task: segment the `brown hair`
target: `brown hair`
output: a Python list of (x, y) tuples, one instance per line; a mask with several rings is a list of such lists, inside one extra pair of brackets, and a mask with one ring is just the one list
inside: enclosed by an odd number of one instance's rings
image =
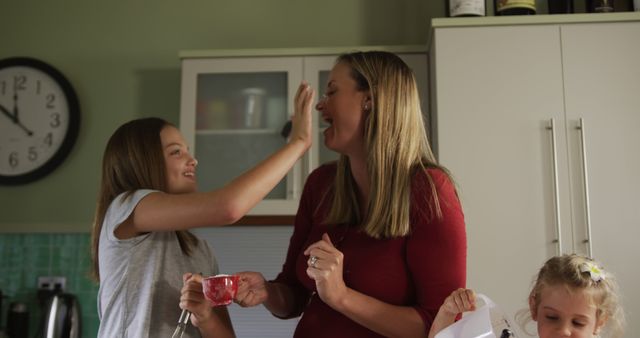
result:
[[(100, 235), (105, 215), (109, 206), (118, 195), (125, 193), (127, 199), (135, 191), (141, 189), (152, 189), (166, 192), (166, 180), (165, 163), (160, 135), (162, 129), (171, 124), (161, 118), (143, 118), (130, 121), (119, 127), (113, 134), (108, 142), (103, 156), (101, 184), (96, 209), (92, 234), (92, 277), (99, 282), (99, 263), (98, 256)], [(188, 231), (175, 231), (183, 253), (190, 255), (192, 248), (196, 247), (198, 243), (197, 238)]]
[(390, 238), (408, 235), (410, 231), (410, 196), (412, 179), (416, 175), (425, 173), (431, 195), (426, 203), (431, 215), (440, 218), (442, 215), (436, 188), (425, 168), (439, 168), (451, 179), (447, 170), (438, 164), (430, 147), (424, 125), (419, 96), (414, 75), (410, 68), (396, 54), (380, 51), (345, 53), (338, 57), (336, 62), (348, 65), (351, 69), (351, 76), (356, 82), (358, 91), (369, 91), (372, 106), (365, 122), (365, 144), (367, 151), (367, 168), (370, 180), (371, 194), (366, 208), (367, 212), (366, 216), (360, 215), (356, 194), (355, 183), (349, 168), (349, 158), (342, 154), (338, 161), (332, 201), (329, 213), (325, 222), (329, 224), (362, 224), (362, 230), (374, 238)]
[[(548, 286), (565, 286), (569, 292), (584, 291), (590, 296), (591, 301), (596, 308), (596, 321), (603, 320), (607, 323), (605, 327), (609, 337), (621, 337), (623, 333), (624, 321), (624, 313), (620, 303), (618, 286), (613, 275), (603, 270), (598, 263), (589, 258), (574, 254), (551, 257), (541, 268), (534, 282), (529, 298), (532, 306), (529, 312), (536, 311), (540, 303), (542, 291)], [(603, 278), (600, 280), (593, 278), (590, 272), (584, 271), (583, 267), (591, 265), (599, 267), (600, 273)], [(524, 314), (527, 312), (521, 312), (517, 316), (522, 327), (531, 319)]]

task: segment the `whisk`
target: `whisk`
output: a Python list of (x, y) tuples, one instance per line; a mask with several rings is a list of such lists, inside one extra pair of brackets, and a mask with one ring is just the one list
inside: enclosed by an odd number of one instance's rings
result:
[[(172, 336), (172, 338), (182, 338), (182, 337), (187, 326), (190, 318), (191, 314), (188, 310), (184, 309), (183, 309), (179, 318), (177, 326)], [(198, 274), (202, 275), (202, 271)]]
[(181, 338), (183, 335), (190, 318), (191, 313), (190, 312), (186, 310), (182, 310), (181, 314), (179, 318), (177, 326), (172, 336), (172, 338)]

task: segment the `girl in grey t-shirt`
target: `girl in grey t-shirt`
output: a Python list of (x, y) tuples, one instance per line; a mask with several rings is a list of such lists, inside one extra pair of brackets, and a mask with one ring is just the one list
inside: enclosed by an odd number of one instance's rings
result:
[(191, 337), (207, 336), (234, 337), (233, 329), (226, 307), (213, 307), (190, 296), (192, 291), (183, 286), (183, 276), (190, 282), (191, 271), (209, 275), (218, 273), (217, 263), (207, 244), (189, 232), (190, 227), (217, 226), (235, 223), (268, 194), (311, 145), (311, 108), (315, 92), (306, 83), (302, 83), (296, 95), (291, 135), (287, 144), (272, 155), (222, 188), (206, 192), (196, 192), (196, 171), (197, 161), (189, 152), (186, 142), (176, 127), (159, 118), (144, 118), (130, 121), (119, 127), (111, 137), (104, 152), (101, 183), (92, 238), (93, 274), (100, 283), (98, 298), (98, 312), (100, 319), (99, 337), (170, 337), (180, 315), (180, 307), (192, 312), (191, 321), (197, 329), (191, 328), (185, 333)]

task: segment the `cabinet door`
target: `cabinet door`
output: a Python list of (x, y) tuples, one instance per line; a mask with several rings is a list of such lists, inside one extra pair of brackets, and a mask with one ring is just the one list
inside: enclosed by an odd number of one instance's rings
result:
[(432, 148), (433, 146), (433, 122), (429, 113), (429, 105), (428, 100), (429, 86), (428, 65), (426, 53), (403, 53), (398, 55), (413, 71), (416, 81), (419, 93), (421, 104), (421, 108), (423, 115), (423, 120)]
[[(328, 56), (312, 56), (304, 58), (304, 77), (317, 92), (318, 99), (324, 94), (328, 80), (329, 74), (336, 61), (337, 55), (330, 55)], [(414, 73), (420, 94), (422, 109), (427, 129), (431, 125), (429, 121), (427, 100), (428, 90), (427, 61), (426, 54), (422, 53), (404, 53), (397, 55), (411, 68)], [(324, 143), (323, 131), (328, 126), (321, 118), (320, 112), (315, 111), (313, 123), (314, 129), (314, 134), (313, 145), (310, 151), (310, 155), (306, 167), (311, 171), (320, 165), (338, 159), (339, 155), (326, 147)]]
[[(527, 307), (526, 300), (532, 278), (545, 260), (559, 252), (556, 233), (556, 200), (561, 205), (568, 205), (568, 192), (566, 162), (566, 147), (560, 146), (564, 141), (561, 53), (558, 26), (520, 26), (513, 27), (439, 28), (435, 30), (434, 68), (433, 84), (438, 134), (439, 158), (441, 163), (451, 171), (457, 185), (465, 215), (468, 243), (467, 286), (494, 299), (508, 315)], [(547, 129), (550, 119), (555, 119), (556, 151), (552, 150), (551, 132)], [(553, 162), (554, 152), (558, 161), (557, 168), (559, 197), (555, 194)], [(564, 218), (567, 213), (562, 209), (558, 214)], [(570, 237), (570, 230), (563, 234)]]
[[(269, 57), (249, 58), (222, 58), (184, 59), (182, 67), (182, 88), (180, 129), (191, 146), (198, 161), (198, 184), (200, 190), (209, 190), (221, 187), (268, 156), (287, 142), (279, 133), (293, 111), (293, 97), (302, 78), (302, 59), (298, 57)], [(272, 214), (295, 214), (303, 180), (301, 165), (299, 162), (288, 175), (269, 194), (266, 199), (251, 210), (249, 214), (267, 215)]]
[[(314, 109), (313, 120), (313, 132), (312, 147), (309, 153), (309, 159), (306, 164), (306, 168), (309, 173), (322, 164), (339, 159), (339, 154), (327, 148), (324, 143), (323, 131), (328, 127), (328, 124), (322, 120), (321, 113)], [(336, 60), (336, 55), (330, 55), (328, 56), (312, 56), (304, 58), (304, 77), (316, 91), (316, 100), (319, 100), (325, 92), (329, 74)]]
[[(640, 22), (624, 23), (587, 24), (562, 26), (563, 57), (569, 142), (571, 153), (572, 185), (575, 207), (576, 248), (582, 253), (589, 254), (588, 244), (583, 241), (588, 238), (587, 212), (590, 220), (592, 256), (603, 263), (619, 280), (623, 296), (623, 303), (629, 318), (640, 313), (640, 294), (635, 290), (640, 283), (640, 272), (635, 268), (640, 251), (637, 241), (640, 236), (640, 128), (640, 45)], [(627, 338), (640, 332), (640, 323), (629, 320)], [(582, 132), (576, 129), (581, 118), (585, 122)], [(585, 195), (585, 182), (589, 193)], [(583, 136), (585, 155), (583, 159)]]

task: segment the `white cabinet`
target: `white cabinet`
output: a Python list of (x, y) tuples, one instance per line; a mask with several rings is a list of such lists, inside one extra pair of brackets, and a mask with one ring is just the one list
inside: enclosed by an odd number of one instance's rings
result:
[[(302, 59), (297, 57), (270, 57), (258, 58), (246, 57), (244, 58), (203, 58), (183, 59), (180, 128), (182, 132), (199, 162), (198, 173), (199, 190), (207, 190), (220, 187), (251, 167), (283, 145), (286, 141), (279, 133), (293, 108), (290, 98), (295, 95), (296, 86), (302, 79)], [(252, 211), (261, 214), (277, 214), (292, 207), (301, 192), (300, 180), (303, 168), (299, 162), (281, 183), (268, 195), (267, 199)]]
[[(547, 258), (560, 253), (592, 254), (619, 278), (624, 306), (629, 319), (640, 315), (640, 295), (635, 289), (640, 283), (640, 272), (635, 268), (640, 251), (637, 241), (640, 236), (640, 98), (640, 16), (618, 22), (576, 23), (539, 22), (535, 25), (506, 25), (497, 18), (487, 19), (491, 24), (475, 26), (459, 25), (449, 19), (436, 22), (430, 46), (432, 93), (431, 108), (437, 122), (439, 160), (452, 171), (457, 183), (465, 212), (468, 240), (468, 286), (489, 295), (510, 314), (526, 307), (526, 300), (532, 279)], [(627, 337), (640, 331), (640, 323), (630, 321)]]
[[(420, 89), (426, 98), (428, 85), (426, 51), (425, 47), (400, 46), (396, 47), (368, 47), (341, 49), (332, 49), (205, 51), (181, 52), (182, 74), (180, 129), (199, 161), (198, 182), (200, 190), (208, 190), (220, 187), (253, 166), (287, 142), (279, 133), (293, 111), (293, 98), (300, 82), (305, 79), (318, 91), (317, 97), (323, 93), (329, 72), (338, 54), (354, 50), (386, 50), (398, 53), (412, 68), (416, 74)], [(314, 111), (313, 122), (314, 137), (311, 149), (265, 199), (250, 211), (249, 215), (294, 215), (298, 206), (298, 201), (307, 175), (321, 163), (336, 159), (337, 155), (324, 146), (322, 136), (323, 124), (318, 113)]]

